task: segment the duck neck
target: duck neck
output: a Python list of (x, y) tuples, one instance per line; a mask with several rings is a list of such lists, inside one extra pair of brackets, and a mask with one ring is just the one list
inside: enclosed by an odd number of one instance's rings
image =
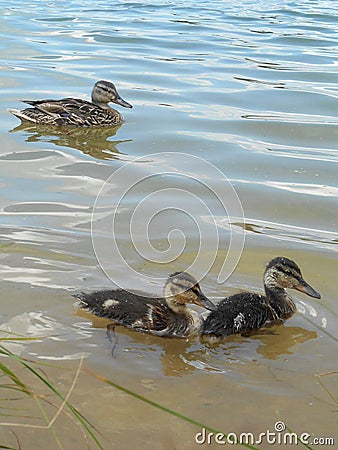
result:
[(96, 100), (95, 101), (93, 97), (92, 99), (92, 104), (94, 104), (94, 105), (103, 109), (111, 109), (107, 103), (105, 102), (100, 102)]
[(296, 310), (295, 304), (284, 288), (277, 286), (272, 287), (265, 284), (265, 293), (269, 303), (280, 319), (286, 319), (292, 315)]

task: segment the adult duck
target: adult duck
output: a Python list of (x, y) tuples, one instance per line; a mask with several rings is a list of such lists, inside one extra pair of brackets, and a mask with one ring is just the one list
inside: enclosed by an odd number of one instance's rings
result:
[(22, 121), (43, 125), (58, 126), (92, 127), (103, 126), (109, 126), (113, 127), (119, 125), (123, 122), (123, 118), (119, 112), (108, 106), (108, 103), (112, 102), (121, 106), (132, 109), (132, 105), (123, 100), (118, 93), (114, 84), (108, 81), (100, 80), (94, 86), (91, 95), (91, 102), (85, 100), (72, 98), (65, 98), (58, 100), (46, 99), (48, 100), (24, 100), (22, 101), (34, 107), (21, 110), (11, 109), (8, 110)]
[(248, 334), (262, 327), (267, 326), (284, 321), (293, 315), (296, 310), (296, 305), (285, 289), (294, 289), (320, 300), (320, 294), (316, 291), (305, 281), (297, 264), (293, 261), (285, 257), (276, 257), (269, 262), (266, 268), (263, 279), (265, 292), (265, 295), (247, 292), (238, 293), (222, 300), (217, 306), (216, 310), (210, 313), (204, 322), (202, 334), (202, 340), (212, 343), (219, 341), (232, 334)]
[(130, 292), (122, 289), (98, 291), (89, 294), (83, 293), (73, 295), (79, 302), (79, 307), (98, 316), (107, 318), (116, 324), (140, 331), (163, 337), (178, 337), (185, 338), (191, 335), (201, 332), (203, 321), (201, 315), (187, 306), (187, 304), (195, 304), (210, 310), (214, 310), (215, 306), (203, 293), (196, 279), (186, 272), (176, 272), (169, 276), (164, 287), (164, 298), (156, 297), (140, 292)]

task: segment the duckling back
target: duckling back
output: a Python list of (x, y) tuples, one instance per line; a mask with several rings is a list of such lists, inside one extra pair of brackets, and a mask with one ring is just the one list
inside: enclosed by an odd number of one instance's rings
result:
[(140, 326), (145, 323), (145, 319), (142, 322), (141, 318), (146, 318), (151, 306), (161, 304), (161, 307), (168, 308), (162, 298), (154, 297), (149, 297), (141, 294), (125, 291), (121, 289), (116, 290), (105, 290), (94, 292), (87, 294), (82, 292), (74, 295), (74, 296), (79, 302), (78, 306), (83, 309), (89, 312), (100, 317), (104, 317), (122, 325), (133, 327), (137, 325)]
[(222, 300), (218, 305), (216, 310), (211, 312), (204, 321), (202, 336), (205, 340), (212, 337), (215, 341), (223, 339), (227, 336), (234, 334), (247, 334), (264, 326), (268, 326), (276, 320), (278, 320), (274, 311), (268, 304), (265, 296), (253, 293), (244, 293), (236, 294)]

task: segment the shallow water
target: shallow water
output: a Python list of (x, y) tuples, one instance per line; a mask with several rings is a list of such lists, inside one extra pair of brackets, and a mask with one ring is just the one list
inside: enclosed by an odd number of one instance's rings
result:
[[(329, 1), (275, 2), (158, 2), (151, 4), (136, 2), (93, 2), (28, 2), (24, 8), (2, 1), (1, 89), (1, 251), (0, 270), (2, 281), (1, 328), (40, 339), (33, 342), (12, 344), (11, 348), (22, 355), (57, 364), (59, 369), (47, 369), (51, 378), (66, 391), (70, 387), (81, 355), (85, 355), (83, 366), (150, 399), (217, 429), (233, 433), (274, 431), (274, 424), (281, 419), (296, 433), (308, 432), (314, 436), (334, 436), (336, 432), (336, 405), (329, 392), (337, 399), (337, 374), (322, 376), (327, 392), (314, 375), (337, 371), (337, 305), (336, 301), (338, 180), (337, 175), (337, 7)], [(296, 260), (306, 280), (323, 295), (321, 302), (294, 292), (298, 313), (285, 324), (249, 338), (234, 337), (212, 349), (195, 340), (161, 339), (117, 328), (117, 341), (113, 359), (105, 335), (106, 322), (76, 312), (71, 293), (118, 285), (159, 293), (168, 272), (186, 269), (201, 279), (202, 291), (215, 300), (242, 289), (262, 291), (262, 275), (266, 261), (280, 254)], [(157, 410), (101, 382), (83, 370), (70, 399), (105, 436), (105, 448), (129, 449), (136, 442), (140, 449), (200, 448), (194, 438), (199, 428)], [(68, 96), (88, 98), (93, 84), (98, 78), (114, 81), (122, 97), (135, 107), (124, 111), (125, 123), (117, 129), (84, 130), (48, 129), (20, 123), (5, 108), (21, 108), (20, 99)], [(50, 431), (16, 429), (24, 449), (58, 448)], [(84, 436), (62, 413), (55, 427), (64, 448), (84, 448)], [(12, 436), (2, 427), (0, 440), (13, 446)], [(31, 408), (30, 402), (22, 400), (23, 408)], [(271, 448), (265, 441), (259, 448)]]

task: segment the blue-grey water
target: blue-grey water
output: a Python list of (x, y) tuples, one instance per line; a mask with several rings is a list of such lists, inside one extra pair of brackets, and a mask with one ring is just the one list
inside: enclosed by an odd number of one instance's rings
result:
[[(282, 419), (295, 433), (310, 433), (311, 438), (336, 435), (337, 363), (337, 304), (338, 134), (337, 107), (338, 8), (334, 1), (171, 1), (145, 2), (68, 1), (46, 2), (30, 0), (26, 2), (1, 1), (1, 139), (0, 162), (1, 180), (0, 271), (2, 283), (1, 320), (4, 337), (9, 332), (39, 339), (12, 343), (11, 349), (24, 356), (55, 366), (44, 369), (65, 394), (70, 388), (82, 354), (84, 367), (156, 402), (224, 432), (265, 432)], [(286, 323), (250, 338), (234, 337), (212, 349), (194, 339), (184, 341), (156, 338), (116, 328), (118, 341), (112, 359), (105, 335), (106, 322), (76, 312), (71, 294), (116, 285), (160, 293), (167, 273), (187, 269), (201, 280), (202, 291), (215, 300), (243, 289), (261, 292), (265, 263), (281, 254), (297, 261), (306, 280), (323, 295), (320, 302), (293, 290), (298, 312)], [(82, 371), (72, 391), (71, 401), (103, 434), (104, 448), (130, 449), (136, 446), (146, 449), (192, 449), (202, 447), (194, 441), (199, 428), (134, 399)], [(51, 129), (20, 123), (6, 108), (23, 108), (19, 100), (70, 97), (89, 99), (93, 84), (101, 78), (115, 83), (121, 96), (133, 105), (133, 109), (121, 110), (126, 122), (117, 129)], [(54, 428), (63, 448), (83, 449), (87, 443), (79, 427), (62, 412)], [(51, 430), (14, 428), (24, 449), (59, 448)], [(45, 424), (35, 403), (21, 398), (20, 415), (14, 414), (15, 422), (31, 423), (27, 411), (37, 418), (35, 424)], [(15, 438), (9, 426), (1, 427), (0, 444), (15, 446)], [(271, 448), (265, 441), (258, 448)]]

